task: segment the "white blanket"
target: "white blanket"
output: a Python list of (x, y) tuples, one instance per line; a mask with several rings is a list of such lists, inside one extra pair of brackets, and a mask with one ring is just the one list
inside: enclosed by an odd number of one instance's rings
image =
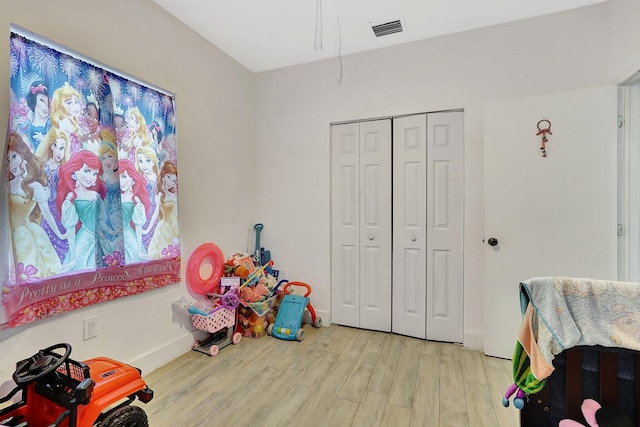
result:
[[(640, 283), (557, 277), (541, 277), (528, 279), (520, 284), (520, 296), (523, 324), (518, 338), (530, 358), (532, 373), (540, 380), (545, 378), (553, 371), (552, 362), (554, 357), (565, 349), (581, 345), (591, 346), (596, 345), (640, 350)], [(530, 304), (532, 309), (527, 310)]]

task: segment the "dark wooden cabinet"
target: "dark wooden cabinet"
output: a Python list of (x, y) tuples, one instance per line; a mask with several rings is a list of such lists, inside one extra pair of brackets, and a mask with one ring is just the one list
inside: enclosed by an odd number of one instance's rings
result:
[(555, 369), (541, 392), (528, 396), (524, 407), (521, 411), (521, 427), (557, 427), (560, 420), (569, 418), (587, 425), (580, 408), (583, 400), (589, 398), (596, 400), (603, 406), (615, 407), (627, 414), (637, 425), (640, 420), (640, 383), (637, 379), (640, 372), (640, 353), (631, 350), (594, 346), (596, 347), (576, 347), (565, 351), (556, 356), (553, 362)]

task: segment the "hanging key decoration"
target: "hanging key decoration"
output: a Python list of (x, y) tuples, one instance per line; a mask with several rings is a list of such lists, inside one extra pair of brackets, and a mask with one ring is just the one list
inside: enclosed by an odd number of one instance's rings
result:
[[(551, 124), (549, 120), (543, 119), (537, 123), (537, 130), (538, 128), (537, 136), (542, 135), (542, 140), (540, 149), (543, 157), (547, 157), (546, 147), (546, 143), (548, 142), (547, 134), (552, 135), (551, 128)], [(541, 125), (546, 126), (541, 128)]]

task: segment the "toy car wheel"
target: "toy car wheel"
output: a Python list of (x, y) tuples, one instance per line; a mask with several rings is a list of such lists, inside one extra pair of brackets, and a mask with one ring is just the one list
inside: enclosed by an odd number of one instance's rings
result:
[(137, 406), (128, 405), (115, 410), (107, 415), (98, 425), (101, 427), (120, 427), (124, 426), (139, 427), (148, 427), (148, 419), (146, 414), (143, 409)]
[(320, 317), (316, 317), (315, 322), (314, 320), (313, 326), (316, 328), (320, 328), (322, 325), (322, 319)]
[(242, 334), (239, 332), (237, 332), (233, 334), (232, 338), (232, 342), (233, 344), (237, 344), (241, 341), (242, 337)]
[(218, 354), (219, 352), (219, 347), (216, 345), (212, 345), (209, 350), (209, 354), (212, 356), (214, 356)]
[(193, 350), (194, 350), (200, 345), (200, 341), (198, 340), (196, 340), (192, 343), (191, 348)]
[(272, 332), (274, 325), (275, 324), (269, 324), (267, 328), (267, 334), (270, 336), (272, 336)]
[(303, 341), (304, 337), (304, 330), (299, 328), (296, 334), (296, 340), (300, 342)]

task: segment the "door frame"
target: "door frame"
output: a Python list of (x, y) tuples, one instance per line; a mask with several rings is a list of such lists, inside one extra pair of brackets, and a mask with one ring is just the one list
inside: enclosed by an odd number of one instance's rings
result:
[(640, 70), (619, 85), (618, 90), (618, 131), (617, 136), (618, 152), (618, 280), (627, 281), (640, 281)]

